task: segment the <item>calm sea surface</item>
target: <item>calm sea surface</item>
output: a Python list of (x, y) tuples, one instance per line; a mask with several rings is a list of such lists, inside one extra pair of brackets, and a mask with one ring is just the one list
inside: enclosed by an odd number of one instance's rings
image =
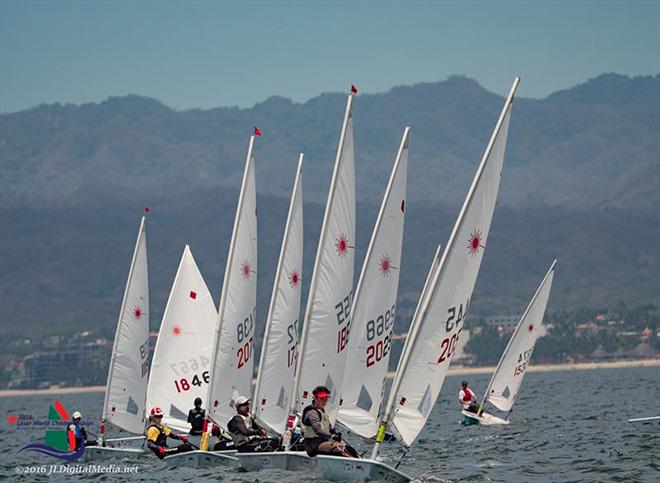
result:
[[(632, 417), (660, 415), (660, 371), (657, 367), (533, 373), (527, 375), (509, 426), (493, 428), (473, 426), (463, 428), (455, 399), (461, 377), (448, 377), (428, 425), (402, 462), (400, 469), (422, 481), (660, 481), (660, 438), (639, 433), (625, 421)], [(80, 410), (86, 419), (101, 412), (102, 394), (0, 398), (3, 416), (0, 432), (2, 447), (0, 477), (26, 481), (42, 479), (31, 475), (16, 476), (16, 466), (60, 464), (48, 456), (18, 451), (26, 443), (43, 443), (44, 431), (20, 431), (6, 420), (9, 414), (30, 414), (37, 418), (46, 418), (50, 404), (57, 398), (69, 411)], [(81, 478), (102, 481), (129, 481), (137, 479), (152, 481), (204, 481), (221, 479), (238, 482), (288, 482), (317, 481), (315, 475), (281, 472), (242, 473), (236, 470), (168, 468), (148, 453), (132, 461), (139, 469), (138, 475), (88, 475)], [(402, 452), (396, 441), (388, 444), (383, 454), (388, 462), (397, 462)], [(469, 376), (470, 384), (479, 393), (483, 392), (489, 376)], [(369, 445), (354, 437), (350, 440), (365, 451)], [(76, 478), (60, 476), (50, 479), (67, 480)], [(130, 464), (122, 460), (118, 465)]]

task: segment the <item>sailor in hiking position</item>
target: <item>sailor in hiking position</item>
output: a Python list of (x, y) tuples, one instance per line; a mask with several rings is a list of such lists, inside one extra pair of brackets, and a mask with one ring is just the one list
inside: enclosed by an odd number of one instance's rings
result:
[(281, 444), (278, 438), (268, 438), (266, 430), (255, 422), (250, 415), (250, 410), (249, 399), (244, 396), (239, 396), (235, 402), (235, 407), (238, 413), (227, 423), (227, 429), (238, 452), (271, 452), (277, 450)]
[(462, 406), (463, 410), (475, 413), (479, 412), (478, 411), (478, 402), (477, 398), (475, 394), (468, 386), (468, 382), (464, 380), (461, 384), (461, 388), (459, 391), (458, 397), (459, 401)]
[[(184, 435), (177, 435), (173, 433), (169, 427), (162, 422), (163, 416), (162, 410), (155, 406), (151, 411), (149, 419), (150, 423), (147, 429), (146, 434), (147, 444), (149, 448), (158, 458), (162, 459), (166, 456), (192, 450), (193, 448), (188, 441), (188, 436)], [(184, 443), (176, 447), (170, 448), (167, 445), (167, 438), (180, 440)]]
[(309, 456), (315, 456), (320, 454), (349, 457), (359, 457), (355, 449), (342, 440), (341, 434), (333, 428), (325, 411), (326, 406), (331, 394), (329, 389), (324, 386), (318, 386), (312, 391), (313, 397), (312, 404), (304, 408), (302, 415), (302, 421), (305, 450)]
[(82, 416), (80, 412), (76, 411), (72, 414), (72, 423), (68, 425), (67, 429), (68, 451), (77, 451), (82, 446), (91, 446), (96, 444), (96, 441), (88, 439), (87, 433), (82, 423)]
[(202, 407), (202, 399), (198, 397), (194, 401), (194, 408), (189, 411), (187, 420), (191, 427), (189, 434), (194, 435), (201, 435), (203, 431), (205, 415), (205, 411)]

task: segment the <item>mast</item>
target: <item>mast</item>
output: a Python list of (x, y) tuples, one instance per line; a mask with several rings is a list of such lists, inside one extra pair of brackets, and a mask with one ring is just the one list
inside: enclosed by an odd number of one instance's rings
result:
[[(554, 270), (557, 260), (555, 259), (543, 279), (520, 319), (499, 360), (496, 368), (492, 375), (479, 407), (478, 415), (482, 413), (485, 407), (492, 385), (509, 350), (511, 345), (526, 319), (529, 312), (550, 275)], [(507, 415), (507, 420), (511, 412), (510, 410)]]
[(146, 224), (146, 217), (142, 216), (135, 246), (133, 254), (123, 297), (118, 321), (116, 329), (108, 375), (106, 383), (106, 387), (104, 401), (102, 421), (104, 422), (106, 419), (110, 389), (116, 357), (116, 351), (124, 313), (126, 308), (127, 299), (130, 288), (137, 256), (141, 241), (145, 232)]
[[(266, 324), (260, 357), (258, 374), (254, 392), (253, 411), (253, 415), (255, 419), (259, 419), (257, 408), (261, 406), (254, 403), (259, 400), (260, 390), (262, 382), (264, 361), (266, 352), (270, 338), (273, 313), (275, 308), (281, 274), (283, 267), (285, 255), (287, 251), (289, 239), (289, 231), (293, 218), (294, 210), (296, 206), (297, 200), (298, 187), (301, 180), (304, 154), (300, 152), (293, 188), (283, 239), (277, 266), (271, 299), (267, 316)], [(274, 427), (270, 429), (279, 433)]]
[(300, 379), (303, 367), (305, 348), (309, 332), (310, 321), (310, 317), (317, 284), (318, 272), (318, 266), (323, 249), (327, 228), (327, 224), (329, 217), (336, 186), (336, 181), (344, 143), (348, 122), (352, 115), (352, 103), (353, 95), (349, 93), (348, 97), (339, 141), (334, 166), (332, 178), (322, 225), (308, 297), (308, 301), (306, 306), (302, 333), (299, 348), (296, 369), (294, 375), (293, 395), (290, 402), (289, 414), (294, 413), (297, 409), (299, 401), (299, 393)]
[(449, 256), (454, 250), (459, 230), (462, 226), (465, 215), (481, 178), (487, 162), (512, 101), (520, 81), (520, 77), (515, 77), (514, 81), (484, 154), (453, 229), (437, 270), (434, 275), (426, 297), (420, 301), (421, 305), (418, 319), (412, 322), (416, 326), (413, 333), (409, 335), (406, 346), (410, 348), (403, 354), (393, 382), (392, 387), (372, 456), (375, 458), (378, 454), (380, 442), (382, 442), (381, 431), (383, 437), (393, 410), (396, 398), (402, 382), (402, 377), (406, 370), (409, 363), (410, 357), (418, 338), (417, 334), (422, 322), (425, 318), (431, 301), (435, 294), (435, 290)]

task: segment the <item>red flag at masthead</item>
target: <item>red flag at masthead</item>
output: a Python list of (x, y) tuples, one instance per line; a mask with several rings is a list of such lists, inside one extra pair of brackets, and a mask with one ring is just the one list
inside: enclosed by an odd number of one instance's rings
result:
[(351, 85), (351, 93), (354, 94), (354, 95), (358, 93), (358, 90), (356, 86), (352, 84)]
[(254, 135), (256, 136), (260, 136), (262, 135), (262, 131), (258, 128), (255, 125), (254, 130)]
[(144, 207), (144, 212), (146, 213), (150, 213), (151, 209), (147, 206)]

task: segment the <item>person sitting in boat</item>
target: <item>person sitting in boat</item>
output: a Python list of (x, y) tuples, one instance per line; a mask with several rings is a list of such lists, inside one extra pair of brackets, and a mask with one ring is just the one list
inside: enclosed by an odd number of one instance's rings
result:
[(231, 437), (237, 451), (242, 453), (249, 452), (268, 452), (277, 450), (281, 444), (278, 438), (268, 438), (266, 430), (255, 422), (250, 415), (250, 399), (244, 396), (239, 396), (235, 401), (235, 406), (237, 413), (227, 424), (227, 429)]
[(81, 446), (92, 446), (96, 444), (96, 441), (88, 439), (87, 433), (82, 423), (82, 416), (79, 411), (75, 411), (72, 415), (72, 423), (68, 425), (67, 430), (68, 447), (70, 452), (79, 450)]
[(468, 386), (468, 381), (463, 380), (461, 384), (461, 388), (459, 391), (458, 398), (461, 405), (463, 409), (470, 412), (477, 413), (478, 411), (478, 402), (477, 398), (475, 394)]
[(311, 404), (304, 408), (302, 415), (302, 422), (305, 450), (309, 456), (315, 456), (320, 454), (349, 457), (355, 458), (359, 457), (355, 449), (342, 440), (342, 435), (333, 428), (325, 411), (325, 408), (331, 395), (330, 390), (324, 386), (317, 386), (313, 391), (313, 400)]
[[(194, 448), (189, 444), (187, 435), (177, 435), (173, 433), (169, 427), (162, 422), (163, 416), (162, 409), (155, 407), (151, 409), (149, 420), (150, 423), (146, 432), (147, 445), (152, 452), (161, 460), (166, 456), (183, 452), (190, 451)], [(167, 439), (169, 438), (180, 440), (183, 444), (171, 448), (167, 446)]]
[(194, 408), (189, 411), (187, 420), (191, 427), (189, 434), (194, 435), (201, 435), (203, 431), (205, 415), (205, 411), (202, 407), (202, 400), (199, 396), (194, 401)]

